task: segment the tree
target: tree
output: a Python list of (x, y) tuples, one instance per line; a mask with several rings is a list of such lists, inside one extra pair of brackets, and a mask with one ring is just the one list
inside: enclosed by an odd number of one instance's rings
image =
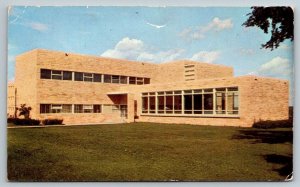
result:
[(293, 11), (291, 7), (251, 7), (252, 11), (251, 13), (247, 14), (248, 18), (242, 25), (246, 27), (251, 27), (256, 26), (263, 30), (266, 34), (270, 32), (271, 32), (271, 37), (269, 41), (264, 44), (262, 44), (262, 48), (266, 48), (266, 49), (270, 48), (272, 50), (278, 47), (280, 43), (284, 41), (286, 39), (290, 39), (292, 42), (294, 38), (294, 16)]
[(19, 116), (22, 116), (23, 115), (25, 119), (29, 119), (30, 115), (30, 111), (32, 108), (31, 107), (27, 107), (26, 104), (21, 104), (19, 109), (17, 106), (16, 111), (17, 109), (20, 113), (19, 112)]

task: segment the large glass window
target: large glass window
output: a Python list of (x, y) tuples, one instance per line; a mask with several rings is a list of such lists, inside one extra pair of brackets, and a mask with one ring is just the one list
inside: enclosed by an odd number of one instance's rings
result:
[(129, 77), (129, 84), (136, 84), (136, 77)]
[(83, 105), (83, 113), (93, 113), (93, 105)]
[(62, 113), (72, 113), (72, 105), (70, 104), (63, 104), (62, 107)]
[(51, 107), (51, 113), (61, 113), (62, 111), (62, 105), (60, 104), (52, 104)]
[(227, 88), (217, 88), (201, 89), (178, 91), (163, 91), (146, 93), (142, 93), (142, 113), (163, 114), (175, 114), (194, 115), (198, 116), (213, 115), (234, 115), (238, 114), (239, 106), (239, 93), (237, 87), (231, 87)]

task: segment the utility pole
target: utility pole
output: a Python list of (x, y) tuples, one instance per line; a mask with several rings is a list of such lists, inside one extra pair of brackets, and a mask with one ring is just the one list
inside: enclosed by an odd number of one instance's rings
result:
[(14, 118), (17, 118), (17, 88), (15, 88), (15, 92), (14, 95), (15, 99), (14, 104), (15, 113), (14, 114)]

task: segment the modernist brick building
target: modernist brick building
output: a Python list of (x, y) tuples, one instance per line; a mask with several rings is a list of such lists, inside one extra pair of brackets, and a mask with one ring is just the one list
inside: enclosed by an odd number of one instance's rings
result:
[(186, 124), (230, 126), (241, 126), (248, 127), (252, 125), (254, 121), (263, 120), (279, 120), (288, 118), (288, 106), (289, 94), (288, 81), (254, 76), (233, 77), (233, 69), (227, 66), (189, 61), (186, 60), (157, 64), (99, 57), (38, 49), (24, 53), (16, 58), (15, 84), (9, 84), (8, 99), (8, 115), (14, 115), (14, 105), (26, 104), (32, 107), (31, 118), (41, 119), (52, 118), (62, 118), (65, 124), (95, 124), (104, 123), (137, 122), (182, 123)]

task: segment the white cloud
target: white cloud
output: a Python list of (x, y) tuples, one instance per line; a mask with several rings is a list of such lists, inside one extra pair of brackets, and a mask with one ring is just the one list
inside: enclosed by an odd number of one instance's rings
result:
[(290, 59), (282, 58), (278, 56), (272, 59), (266, 63), (260, 66), (260, 67), (257, 73), (259, 75), (275, 77), (286, 77), (286, 78), (290, 77), (293, 71), (293, 68), (289, 60)]
[(101, 56), (105, 57), (118, 58), (132, 60), (144, 61), (155, 62), (161, 62), (172, 61), (177, 59), (181, 57), (185, 50), (181, 49), (176, 49), (164, 51), (155, 51), (151, 50), (149, 46), (145, 45), (143, 41), (136, 39), (131, 39), (127, 37), (125, 37), (117, 43), (113, 49), (106, 50), (106, 51), (101, 54)]
[(220, 18), (216, 17), (214, 19), (206, 25), (204, 26), (200, 26), (192, 28), (188, 28), (182, 31), (179, 35), (180, 36), (189, 39), (202, 39), (204, 38), (206, 33), (210, 31), (214, 31), (216, 32), (228, 29), (231, 29), (233, 26), (232, 20), (231, 19), (227, 19), (221, 20)]
[(26, 23), (27, 26), (35, 30), (40, 31), (45, 31), (49, 29), (47, 28), (49, 28), (47, 24), (45, 24), (37, 22), (29, 22), (31, 23)]
[(7, 59), (8, 63), (12, 63), (15, 62), (15, 56), (13, 55), (8, 55)]
[(240, 54), (245, 55), (252, 55), (256, 52), (252, 49), (240, 49), (239, 53), (240, 51)]
[(218, 51), (201, 51), (193, 55), (190, 59), (190, 60), (204, 62), (208, 63), (212, 63), (217, 59), (219, 58), (220, 54), (220, 52)]

